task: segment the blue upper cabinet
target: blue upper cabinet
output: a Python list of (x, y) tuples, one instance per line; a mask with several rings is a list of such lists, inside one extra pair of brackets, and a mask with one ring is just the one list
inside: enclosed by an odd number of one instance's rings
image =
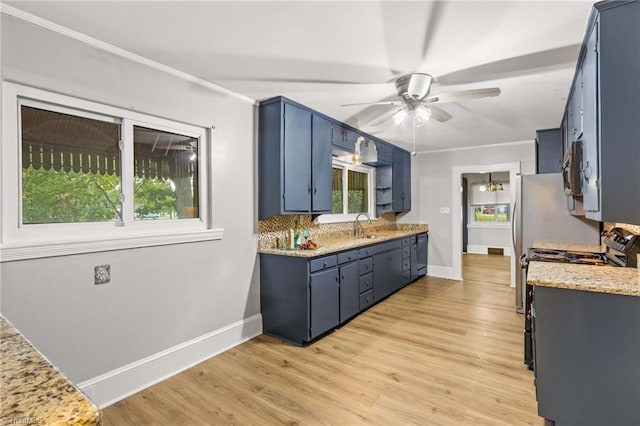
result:
[(590, 17), (575, 73), (573, 87), (567, 107), (570, 140), (581, 141), (583, 154), (581, 169), (583, 205), (586, 218), (599, 221), (639, 224), (640, 220), (640, 146), (638, 140), (640, 133), (640, 86), (638, 77), (640, 73), (640, 1), (603, 2), (596, 3)]
[(312, 189), (311, 210), (313, 213), (326, 212), (331, 212), (332, 208), (332, 148), (331, 139), (333, 131), (333, 123), (317, 114), (313, 114), (312, 119), (312, 161), (311, 165), (312, 175)]
[(309, 110), (293, 103), (286, 102), (281, 98), (275, 98), (261, 103), (259, 110), (259, 218), (264, 219), (271, 216), (286, 214), (326, 213), (331, 211), (331, 141), (332, 123), (321, 117), (317, 117)]
[(312, 191), (311, 172), (311, 128), (312, 114), (308, 111), (289, 104), (284, 104), (283, 126), (284, 130), (282, 141), (284, 152), (284, 167), (282, 179), (284, 186), (283, 200), (284, 204), (283, 211), (295, 213), (300, 212), (309, 212), (310, 208)]
[[(393, 169), (392, 177), (393, 183), (387, 182), (382, 189), (384, 193), (384, 211), (404, 212), (411, 209), (410, 156), (408, 152), (366, 134), (284, 97), (277, 97), (260, 102), (259, 108), (258, 153), (258, 176), (259, 219), (263, 220), (271, 216), (293, 214), (315, 214), (332, 213), (332, 156), (334, 152), (354, 152), (357, 139), (361, 136), (365, 138), (365, 143), (375, 143), (377, 148), (377, 158), (370, 161), (369, 165)], [(390, 204), (389, 191), (393, 194), (393, 209)]]
[(350, 152), (355, 152), (355, 145), (359, 134), (352, 130), (340, 125), (336, 123), (334, 127), (332, 143), (338, 149)]
[(403, 150), (395, 149), (393, 152), (392, 179), (392, 208), (395, 213), (411, 211), (411, 157), (409, 153)]

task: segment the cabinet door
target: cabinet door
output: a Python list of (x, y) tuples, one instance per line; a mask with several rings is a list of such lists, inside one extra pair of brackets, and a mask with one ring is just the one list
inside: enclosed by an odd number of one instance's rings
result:
[(400, 288), (402, 284), (402, 266), (401, 249), (398, 248), (390, 251), (377, 254), (374, 257), (374, 295), (376, 302), (388, 296)]
[(313, 213), (327, 212), (331, 212), (332, 208), (332, 145), (331, 141), (332, 133), (332, 123), (328, 120), (313, 114), (312, 131), (312, 154), (311, 165), (312, 175), (311, 179), (312, 183), (312, 190), (311, 209)]
[(402, 156), (402, 152), (398, 150), (393, 150), (392, 177), (392, 210), (398, 212), (403, 211), (404, 207), (404, 202), (403, 195), (404, 185), (403, 181), (404, 177), (404, 160)]
[(339, 323), (339, 292), (338, 271), (337, 267), (310, 275), (310, 340), (338, 325)]
[(574, 140), (580, 140), (582, 136), (583, 128), (583, 103), (584, 99), (583, 94), (583, 76), (582, 69), (580, 66), (576, 71), (575, 79), (573, 89), (573, 95), (574, 101), (573, 106), (574, 112), (573, 116), (574, 124), (573, 122), (574, 134)]
[(309, 212), (311, 196), (311, 172), (310, 168), (311, 154), (311, 112), (289, 104), (285, 104), (284, 113), (284, 168), (283, 172), (284, 188), (284, 210), (288, 212)]
[(599, 163), (599, 152), (597, 102), (598, 71), (597, 32), (597, 20), (586, 42), (586, 50), (582, 67), (584, 116), (583, 145), (582, 179), (583, 207), (586, 212), (598, 212), (600, 208)]
[(343, 322), (355, 315), (359, 312), (360, 281), (359, 278), (359, 262), (355, 261), (344, 265), (339, 268), (340, 280), (340, 322)]
[(403, 211), (411, 211), (411, 155), (408, 153), (403, 153), (403, 195), (404, 193), (403, 202)]
[(393, 156), (392, 177), (392, 198), (393, 196), (392, 207), (395, 212), (403, 212), (411, 209), (411, 157), (409, 153), (399, 150), (394, 150)]

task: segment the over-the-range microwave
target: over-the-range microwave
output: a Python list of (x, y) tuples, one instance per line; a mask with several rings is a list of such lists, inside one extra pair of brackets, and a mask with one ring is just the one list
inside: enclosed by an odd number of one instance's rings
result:
[(572, 141), (570, 146), (565, 153), (564, 157), (562, 170), (565, 194), (578, 196), (582, 195), (581, 173), (582, 161), (582, 140)]

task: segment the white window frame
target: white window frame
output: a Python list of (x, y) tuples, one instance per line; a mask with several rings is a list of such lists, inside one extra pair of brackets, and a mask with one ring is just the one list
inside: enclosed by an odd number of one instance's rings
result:
[[(346, 211), (348, 204), (348, 194), (347, 190), (348, 185), (347, 178), (347, 171), (350, 170), (368, 174), (368, 211), (366, 212), (373, 221), (375, 217), (375, 168), (370, 166), (362, 165), (355, 165), (349, 162), (333, 157), (332, 162), (332, 168), (339, 168), (343, 169), (343, 207)], [(333, 214), (321, 214), (316, 221), (319, 223), (330, 223), (349, 222), (354, 220), (359, 213), (351, 213)]]
[[(149, 246), (222, 239), (224, 230), (212, 227), (210, 197), (210, 156), (211, 130), (120, 108), (105, 105), (10, 82), (2, 82), (2, 143), (0, 153), (1, 179), (0, 262), (6, 261)], [(124, 199), (122, 205), (122, 221), (37, 224), (22, 224), (22, 180), (20, 108), (22, 104), (50, 110), (121, 124), (121, 180)], [(133, 156), (133, 129), (134, 125), (198, 138), (199, 206), (199, 218), (151, 221), (135, 220), (133, 194), (134, 165)]]
[[(492, 203), (470, 204), (469, 207), (467, 228), (511, 228), (512, 204), (505, 202), (495, 202), (497, 203)], [(499, 222), (496, 220), (497, 216), (497, 211), (494, 215), (494, 221), (475, 221), (475, 207), (483, 206), (491, 205), (495, 206), (502, 205), (509, 205), (509, 220), (506, 222)]]

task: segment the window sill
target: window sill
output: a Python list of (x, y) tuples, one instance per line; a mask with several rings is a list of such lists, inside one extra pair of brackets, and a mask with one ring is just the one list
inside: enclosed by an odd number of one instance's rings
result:
[(469, 223), (466, 227), (470, 229), (475, 228), (481, 228), (502, 229), (510, 229), (511, 227), (511, 223)]
[(166, 235), (143, 235), (113, 239), (88, 240), (68, 242), (62, 241), (53, 241), (45, 243), (28, 245), (6, 244), (0, 248), (0, 262), (4, 262), (51, 257), (99, 252), (167, 245), (216, 240), (223, 240), (224, 229), (213, 229), (209, 230)]

